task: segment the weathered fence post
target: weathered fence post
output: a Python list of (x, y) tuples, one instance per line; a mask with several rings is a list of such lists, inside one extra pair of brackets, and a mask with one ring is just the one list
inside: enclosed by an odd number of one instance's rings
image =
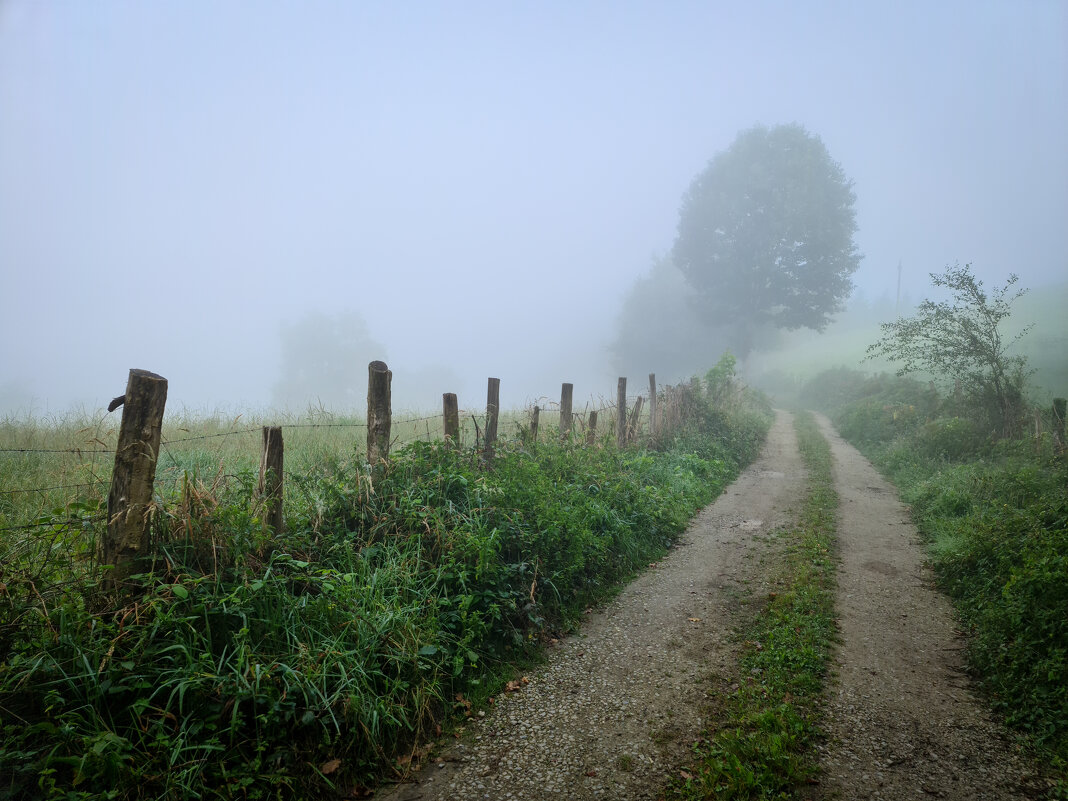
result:
[(589, 413), (588, 424), (586, 434), (586, 444), (590, 446), (594, 445), (596, 441), (596, 432), (598, 416), (598, 412), (594, 410)]
[(573, 396), (573, 384), (569, 383), (562, 383), (560, 406), (560, 419), (559, 430), (561, 439), (566, 440), (571, 433), (573, 422), (572, 406)]
[(371, 362), (368, 367), (367, 426), (367, 462), (372, 466), (388, 458), (391, 432), (391, 382), (392, 374), (384, 362), (376, 360)]
[(459, 420), (458, 399), (456, 393), (443, 393), (443, 416), (444, 434), (447, 443), (454, 447), (459, 446)]
[(1053, 425), (1054, 435), (1059, 445), (1065, 446), (1065, 424), (1066, 412), (1068, 405), (1068, 399), (1064, 398), (1054, 398), (1052, 409)]
[(644, 403), (644, 396), (639, 396), (630, 414), (630, 419), (628, 425), (628, 441), (632, 441), (636, 438), (639, 428), (641, 411)]
[(657, 414), (658, 410), (657, 403), (657, 393), (655, 373), (649, 373), (649, 388), (650, 392), (649, 397), (649, 432), (650, 436), (656, 436), (657, 430)]
[(626, 395), (627, 377), (619, 377), (617, 387), (617, 414), (616, 425), (617, 443), (618, 447), (623, 448), (626, 443), (626, 430), (627, 418)]
[(107, 507), (107, 526), (101, 546), (101, 563), (112, 567), (105, 579), (105, 586), (118, 589), (137, 569), (137, 563), (149, 555), (150, 541), (149, 506), (152, 500), (156, 466), (161, 438), (161, 428), (166, 400), (168, 383), (162, 376), (145, 370), (130, 369), (125, 395), (112, 401), (109, 412), (120, 404), (124, 405), (116, 449), (115, 460)]
[(258, 491), (265, 504), (265, 522), (271, 529), (276, 538), (284, 533), (283, 514), (283, 460), (284, 448), (282, 430), (280, 426), (269, 427), (263, 426), (263, 450), (259, 480)]
[(489, 466), (493, 459), (495, 442), (497, 437), (497, 433), (499, 414), (499, 395), (500, 379), (491, 377), (488, 380), (486, 415), (486, 426), (484, 440), (483, 462)]
[(535, 405), (532, 412), (530, 429), (531, 441), (535, 444), (537, 443), (540, 415), (540, 406)]

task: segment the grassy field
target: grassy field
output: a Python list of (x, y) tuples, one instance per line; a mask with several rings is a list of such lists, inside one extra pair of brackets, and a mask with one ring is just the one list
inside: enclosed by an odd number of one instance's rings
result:
[[(433, 420), (412, 421), (413, 440), (396, 448), (388, 466), (364, 466), (360, 420), (295, 421), (286, 430), (286, 534), (276, 538), (264, 525), (255, 492), (261, 420), (168, 421), (159, 467), (164, 476), (152, 521), (153, 554), (129, 589), (107, 592), (94, 559), (110, 454), (115, 433), (100, 422), (5, 423), (3, 447), (76, 453), (4, 452), (5, 509), (0, 514), (0, 721), (0, 799), (357, 798), (383, 778), (401, 773), (428, 753), (453, 721), (461, 721), (536, 654), (543, 638), (565, 631), (582, 612), (669, 548), (695, 510), (709, 502), (758, 451), (771, 411), (755, 399), (715, 404), (710, 387), (690, 385), (685, 423), (673, 432), (619, 450), (608, 430), (593, 446), (559, 440), (544, 416), (540, 442), (518, 434), (523, 412), (508, 419), (492, 471), (484, 469), (473, 447), (449, 448), (436, 440)], [(61, 489), (11, 493), (34, 485)]]
[[(258, 476), (262, 447), (261, 429), (265, 426), (283, 426), (287, 474), (304, 477), (344, 463), (359, 462), (366, 449), (366, 427), (363, 418), (312, 411), (303, 416), (238, 415), (234, 417), (166, 415), (164, 422), (161, 448), (157, 466), (157, 493), (164, 502), (174, 501), (186, 480), (202, 482), (221, 492), (228, 486), (244, 484)], [(102, 410), (94, 416), (74, 415), (44, 419), (13, 417), (0, 419), (0, 511), (6, 528), (29, 525), (48, 516), (61, 517), (64, 509), (96, 508), (106, 501), (121, 413), (108, 414)], [(413, 442), (434, 442), (443, 438), (441, 413), (415, 411), (395, 415), (392, 427), (392, 445), (395, 449)], [(460, 445), (473, 448), (484, 421), (484, 412), (460, 412)], [(500, 436), (509, 437), (530, 424), (530, 410), (512, 410), (501, 415)], [(549, 408), (540, 411), (540, 425), (549, 430), (559, 425), (559, 411)], [(611, 415), (602, 415), (601, 427), (611, 424)], [(583, 426), (586, 414), (578, 414), (576, 425)]]

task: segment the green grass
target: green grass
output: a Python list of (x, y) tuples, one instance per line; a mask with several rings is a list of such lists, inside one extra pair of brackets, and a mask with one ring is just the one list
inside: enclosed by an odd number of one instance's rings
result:
[(756, 620), (746, 628), (737, 689), (717, 703), (712, 725), (695, 748), (697, 763), (687, 772), (692, 778), (676, 781), (670, 789), (671, 797), (685, 799), (786, 799), (817, 774), (812, 742), (817, 735), (822, 691), (835, 632), (833, 611), (835, 519), (838, 500), (832, 486), (830, 450), (810, 415), (802, 414), (795, 419), (800, 448), (809, 473), (808, 493), (797, 525), (782, 532), (787, 548), (781, 572), (775, 579), (780, 590), (770, 595)]
[[(159, 497), (153, 524), (154, 559), (144, 564), (136, 592), (111, 597), (102, 591), (93, 555), (100, 530), (99, 505), (78, 501), (42, 513), (49, 525), (0, 537), (0, 798), (329, 798), (361, 792), (400, 770), (438, 736), (438, 727), (459, 719), (537, 651), (543, 638), (568, 628), (583, 611), (670, 547), (694, 511), (713, 498), (756, 453), (769, 421), (768, 409), (719, 411), (699, 396), (690, 425), (664, 441), (619, 451), (608, 434), (592, 449), (548, 435), (536, 445), (521, 437), (502, 441), (492, 470), (483, 469), (474, 450), (417, 441), (397, 450), (386, 468), (367, 469), (349, 428), (343, 445), (287, 449), (287, 472), (286, 535), (278, 539), (265, 530), (255, 492), (255, 467), (216, 450), (184, 465), (173, 495)], [(20, 507), (0, 511), (0, 529), (27, 516)], [(196, 440), (192, 449), (239, 441), (242, 435)], [(188, 430), (190, 436), (212, 433), (210, 426)]]

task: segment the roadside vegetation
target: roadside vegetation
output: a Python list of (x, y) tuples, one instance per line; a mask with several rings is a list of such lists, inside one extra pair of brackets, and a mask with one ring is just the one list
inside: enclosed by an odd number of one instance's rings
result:
[(182, 472), (174, 497), (160, 498), (153, 519), (155, 561), (121, 597), (101, 591), (95, 556), (103, 498), (82, 500), (39, 515), (32, 530), (10, 525), (26, 518), (10, 499), (0, 514), (0, 799), (359, 798), (384, 779), (401, 775), (514, 677), (515, 667), (536, 657), (542, 641), (571, 627), (588, 605), (598, 602), (672, 545), (694, 512), (713, 499), (756, 454), (770, 422), (770, 408), (758, 398), (721, 397), (732, 365), (722, 365), (686, 388), (687, 423), (670, 436), (619, 451), (608, 436), (592, 447), (550, 436), (535, 444), (526, 436), (500, 443), (492, 470), (481, 467), (476, 449), (415, 441), (396, 452), (387, 465), (368, 470), (357, 454), (336, 454), (289, 478), (285, 536), (276, 539), (265, 532), (251, 468), (237, 470), (221, 482), (218, 464)]
[(780, 532), (786, 551), (778, 574), (770, 578), (776, 590), (768, 595), (755, 621), (746, 625), (741, 659), (733, 691), (725, 698), (718, 698), (710, 716), (714, 723), (695, 747), (696, 762), (671, 788), (671, 797), (682, 799), (778, 799), (788, 797), (811, 781), (818, 771), (812, 742), (818, 735), (819, 707), (835, 632), (834, 613), (835, 578), (835, 516), (839, 499), (833, 489), (831, 452), (810, 414), (801, 413), (796, 419), (799, 446), (808, 471), (809, 488), (797, 524)]
[[(927, 324), (922, 316), (884, 328), (885, 338), (874, 347), (883, 355), (927, 359), (927, 368), (940, 366), (949, 386), (900, 376), (871, 376), (845, 369), (829, 371), (810, 381), (802, 395), (803, 402), (829, 411), (841, 435), (851, 441), (897, 485), (927, 543), (942, 588), (952, 597), (969, 636), (969, 661), (995, 709), (1028, 740), (1051, 771), (1054, 797), (1068, 798), (1068, 463), (1061, 434), (1063, 423), (1049, 406), (1035, 407), (1027, 402), (1026, 363), (1003, 346), (997, 326), (1007, 313), (1005, 288), (988, 296), (958, 267), (946, 273), (968, 297), (955, 304), (926, 304)], [(918, 347), (939, 328), (950, 335), (954, 326), (963, 336), (942, 338), (947, 348), (937, 352)]]

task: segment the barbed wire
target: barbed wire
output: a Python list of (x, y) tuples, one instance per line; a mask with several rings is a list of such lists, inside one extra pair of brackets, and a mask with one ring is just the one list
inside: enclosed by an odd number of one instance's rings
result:
[(55, 454), (59, 453), (70, 454), (112, 454), (116, 451), (109, 449), (86, 449), (78, 448), (56, 449), (16, 448), (0, 448), (0, 453), (51, 453)]
[(28, 493), (43, 492), (72, 489), (78, 489), (101, 486), (105, 483), (101, 480), (94, 482), (77, 484), (35, 488), (24, 488), (8, 490), (0, 490), (0, 495), (8, 495)]
[(254, 427), (235, 431), (221, 432), (213, 434), (200, 435), (175, 439), (161, 439), (161, 445), (167, 445), (185, 442), (240, 435), (261, 431), (261, 427)]
[(302, 428), (367, 428), (367, 423), (309, 423), (307, 424), (282, 424), (278, 426), (284, 429), (289, 428), (295, 429)]
[(107, 518), (107, 514), (102, 514), (89, 517), (73, 517), (58, 520), (54, 519), (15, 526), (0, 528), (0, 533), (4, 533), (29, 530), (60, 525), (67, 525), (75, 523), (93, 523), (102, 521)]

